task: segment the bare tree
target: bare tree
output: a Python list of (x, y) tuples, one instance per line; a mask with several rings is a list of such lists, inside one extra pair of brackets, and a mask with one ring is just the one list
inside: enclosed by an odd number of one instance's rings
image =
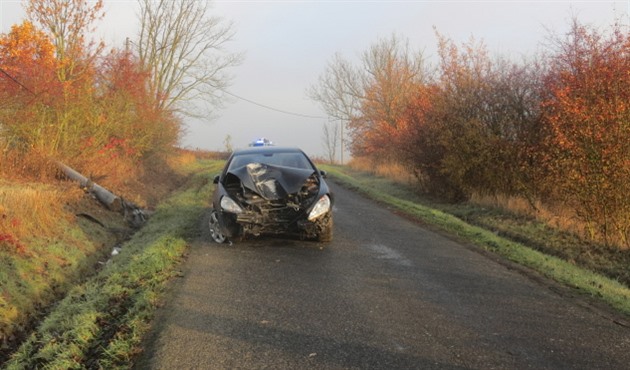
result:
[(421, 54), (413, 54), (409, 49), (408, 44), (393, 36), (391, 38), (379, 40), (361, 55), (360, 64), (356, 67), (337, 53), (316, 82), (307, 92), (310, 97), (319, 103), (329, 116), (340, 120), (351, 129), (352, 143), (354, 149), (364, 146), (361, 142), (364, 133), (372, 128), (375, 122), (384, 122), (394, 128), (409, 99), (413, 94), (418, 83), (427, 78)]
[(150, 90), (157, 109), (170, 110), (191, 116), (199, 115), (192, 107), (191, 101), (204, 99), (212, 108), (220, 105), (222, 94), (230, 79), (227, 69), (238, 64), (242, 58), (241, 54), (231, 53), (225, 50), (225, 46), (233, 37), (232, 23), (226, 23), (219, 17), (210, 17), (210, 6), (208, 1), (188, 0), (138, 0), (140, 5), (140, 14), (141, 28), (139, 41), (136, 45), (141, 62), (152, 75)]
[(423, 69), (424, 65), (422, 56), (412, 54), (406, 41), (402, 41), (395, 36), (390, 37), (392, 38), (379, 40), (363, 53), (362, 58), (363, 66), (362, 85), (364, 93), (364, 100), (362, 106), (362, 115), (370, 121), (376, 119), (383, 120), (393, 126), (417, 87), (417, 82), (422, 82), (426, 79)]
[(232, 153), (233, 151), (233, 147), (232, 138), (230, 134), (227, 134), (223, 141), (224, 145), (224, 149), (226, 153)]
[(337, 148), (340, 143), (340, 125), (338, 121), (332, 121), (324, 124), (323, 129), (323, 135), (322, 137), (325, 150), (330, 164), (334, 164), (336, 162), (336, 158)]
[(341, 56), (338, 52), (329, 63), (324, 72), (318, 79), (318, 83), (309, 89), (308, 94), (313, 100), (317, 101), (321, 105), (328, 115), (336, 119), (348, 122), (359, 115), (361, 111), (361, 102), (364, 98), (363, 71), (355, 67)]

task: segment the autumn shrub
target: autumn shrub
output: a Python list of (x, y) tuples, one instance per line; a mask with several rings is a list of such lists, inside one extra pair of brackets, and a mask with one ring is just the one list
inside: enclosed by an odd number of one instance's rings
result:
[(418, 86), (414, 97), (407, 106), (403, 121), (404, 131), (400, 132), (397, 144), (397, 159), (408, 166), (418, 181), (418, 184), (422, 190), (448, 199), (455, 200), (463, 198), (461, 189), (452, 182), (447, 174), (443, 171), (442, 162), (446, 155), (447, 145), (442, 142), (440, 122), (429, 117), (434, 110), (434, 99), (442, 92), (436, 83), (432, 85)]
[(543, 163), (548, 171), (547, 191), (575, 209), (577, 214), (588, 226), (590, 237), (602, 240), (607, 243), (617, 243), (630, 247), (630, 163), (630, 73), (630, 34), (625, 26), (614, 26), (608, 35), (594, 29), (588, 28), (574, 21), (570, 34), (564, 39), (558, 41), (558, 48), (551, 58), (551, 69), (545, 77), (546, 96), (543, 105), (546, 132)]
[(101, 67), (101, 72), (98, 78), (98, 84), (103, 87), (98, 93), (99, 99), (98, 108), (101, 119), (106, 123), (107, 132), (104, 138), (93, 138), (91, 145), (102, 151), (109, 151), (113, 155), (126, 156), (130, 158), (140, 159), (144, 157), (160, 155), (166, 156), (170, 155), (179, 138), (181, 121), (170, 112), (158, 109), (147, 88), (150, 75), (141, 65), (139, 60), (128, 50), (122, 51), (112, 51), (105, 59)]
[(330, 116), (344, 121), (349, 132), (351, 150), (354, 158), (367, 158), (372, 168), (378, 163), (398, 163), (413, 173), (422, 189), (452, 201), (464, 201), (474, 196), (525, 200), (532, 209), (552, 209), (560, 215), (553, 221), (607, 244), (630, 247), (630, 93), (630, 33), (627, 25), (617, 24), (605, 31), (581, 25), (575, 19), (566, 37), (551, 37), (553, 49), (519, 62), (491, 56), (484, 44), (473, 39), (460, 45), (438, 33), (438, 62), (435, 69), (423, 68), (422, 59), (413, 59), (395, 38), (377, 43), (364, 53), (359, 66), (355, 66), (337, 55), (311, 92), (311, 97), (320, 103)]
[[(523, 172), (526, 158), (523, 154), (538, 123), (538, 88), (535, 70), (503, 60), (490, 58), (483, 44), (471, 41), (460, 48), (450, 40), (440, 37), (439, 49), (441, 59), (438, 71), (437, 86), (429, 97), (430, 103), (427, 108), (412, 105), (409, 114), (413, 124), (420, 127), (415, 137), (418, 154), (414, 158), (433, 184), (432, 189), (448, 189), (454, 199), (465, 199), (475, 192), (485, 192), (491, 194), (505, 193), (512, 194), (525, 190), (527, 186)], [(427, 99), (420, 96), (418, 100)]]
[(416, 167), (424, 186), (430, 191), (452, 200), (469, 199), (472, 195), (526, 200), (531, 208), (555, 210), (554, 222), (572, 230), (585, 230), (591, 238), (628, 247), (630, 225), (630, 200), (627, 196), (630, 184), (630, 138), (628, 101), (630, 97), (629, 71), (630, 67), (629, 37), (626, 29), (616, 25), (609, 37), (575, 23), (567, 39), (558, 41), (558, 51), (542, 60), (520, 65), (502, 60), (489, 58), (483, 46), (472, 41), (460, 48), (448, 39), (440, 38), (439, 48), (441, 60), (434, 86), (419, 86), (402, 119), (402, 139), (396, 147), (409, 149), (399, 158)]

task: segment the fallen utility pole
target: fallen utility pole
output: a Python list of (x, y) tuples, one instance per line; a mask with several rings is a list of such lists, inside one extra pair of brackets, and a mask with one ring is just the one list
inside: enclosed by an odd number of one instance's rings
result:
[(70, 179), (78, 182), (81, 188), (92, 195), (109, 209), (113, 211), (118, 212), (124, 215), (126, 221), (133, 227), (140, 227), (146, 221), (147, 217), (146, 213), (138, 206), (131, 202), (127, 201), (94, 182), (89, 179), (70, 167), (60, 162), (57, 164), (64, 174)]

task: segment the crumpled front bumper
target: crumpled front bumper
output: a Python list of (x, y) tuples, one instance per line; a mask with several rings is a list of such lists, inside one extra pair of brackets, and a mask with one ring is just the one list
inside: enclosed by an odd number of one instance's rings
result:
[(294, 234), (306, 238), (312, 238), (317, 236), (321, 232), (326, 218), (330, 216), (326, 214), (313, 221), (308, 221), (306, 213), (301, 212), (291, 218), (281, 217), (271, 213), (266, 214), (250, 211), (245, 211), (237, 215), (226, 213), (223, 214), (223, 219), (222, 226), (224, 234), (229, 237), (248, 235), (257, 236), (263, 234)]

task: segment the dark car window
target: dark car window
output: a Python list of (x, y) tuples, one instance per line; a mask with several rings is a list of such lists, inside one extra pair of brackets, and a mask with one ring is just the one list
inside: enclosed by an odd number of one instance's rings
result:
[(271, 165), (307, 169), (313, 169), (312, 165), (302, 153), (297, 152), (278, 152), (274, 153), (267, 153), (243, 154), (234, 156), (227, 171), (244, 166), (250, 163), (261, 163)]

